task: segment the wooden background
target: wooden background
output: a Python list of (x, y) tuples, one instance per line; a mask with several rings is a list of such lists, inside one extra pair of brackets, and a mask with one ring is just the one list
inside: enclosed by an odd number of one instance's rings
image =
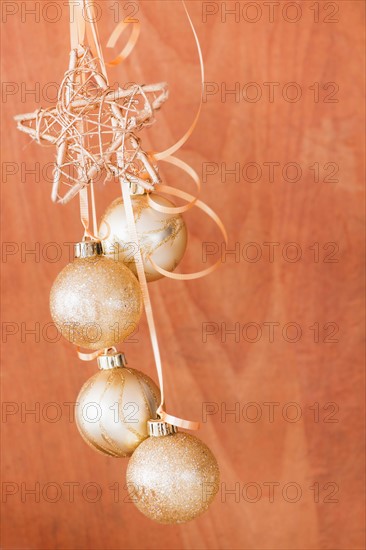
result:
[[(230, 236), (230, 248), (238, 247), (241, 257), (227, 256), (220, 270), (206, 279), (184, 283), (164, 280), (150, 286), (166, 373), (166, 388), (171, 413), (199, 420), (206, 402), (216, 403), (219, 412), (208, 417), (199, 435), (217, 454), (222, 474), (222, 489), (209, 511), (199, 519), (183, 526), (160, 526), (144, 518), (126, 498), (125, 481), (126, 461), (101, 457), (85, 445), (69, 417), (66, 403), (74, 402), (82, 383), (96, 371), (95, 363), (81, 364), (67, 341), (49, 342), (42, 331), (49, 321), (48, 294), (55, 276), (68, 261), (67, 243), (81, 239), (77, 199), (65, 208), (50, 203), (51, 186), (42, 167), (53, 159), (53, 149), (41, 148), (16, 130), (12, 115), (52, 103), (50, 82), (59, 82), (68, 63), (68, 12), (62, 1), (60, 21), (52, 23), (52, 6), (36, 20), (26, 9), (51, 2), (3, 2), (2, 195), (3, 285), (2, 447), (3, 515), (3, 549), (350, 549), (363, 548), (363, 478), (362, 261), (363, 91), (364, 3), (349, 0), (329, 3), (299, 2), (302, 17), (294, 23), (294, 10), (281, 1), (272, 23), (264, 2), (240, 3), (240, 21), (222, 11), (203, 20), (202, 10), (231, 8), (234, 2), (187, 2), (202, 45), (207, 81), (231, 89), (238, 83), (241, 96), (208, 95), (196, 131), (179, 155), (201, 172), (208, 162), (217, 164), (217, 173), (208, 177), (201, 197), (221, 215)], [(111, 81), (170, 82), (171, 95), (152, 129), (144, 132), (144, 147), (161, 150), (180, 137), (192, 119), (199, 99), (199, 68), (193, 38), (179, 1), (144, 1), (137, 4), (143, 34), (128, 61), (110, 73)], [(220, 243), (220, 237), (202, 214), (189, 213), (190, 245), (181, 269), (192, 270), (201, 267), (201, 241)], [(130, 365), (155, 377), (152, 354), (144, 321), (133, 342), (124, 346)], [(125, 16), (133, 10), (125, 2), (101, 2), (100, 32), (104, 43), (114, 26), (117, 3)], [(224, 173), (235, 164), (259, 163), (263, 173), (258, 182), (251, 181)], [(119, 191), (111, 183), (96, 190), (99, 215)], [(263, 334), (255, 343), (255, 325), (237, 340), (221, 328), (230, 328), (257, 322)], [(281, 175), (286, 163), (298, 163), (302, 170), (301, 180), (291, 183)], [(190, 184), (178, 171), (163, 169), (166, 182), (190, 190)], [(286, 323), (297, 323), (303, 332), (299, 341), (290, 344), (282, 334)], [(219, 332), (203, 341), (202, 326), (209, 321)], [(288, 101), (295, 89), (285, 87), (292, 81), (303, 91), (299, 102)], [(286, 244), (294, 242), (303, 255), (296, 263), (288, 260), (295, 250)], [(263, 92), (258, 102), (251, 102), (255, 89), (244, 86), (251, 81)], [(264, 162), (280, 163), (271, 182)], [(251, 241), (263, 255), (257, 262), (247, 261), (256, 251), (246, 246)], [(55, 242), (62, 252), (57, 262), (46, 261), (55, 251)], [(269, 339), (268, 322), (277, 322), (273, 343)], [(266, 82), (278, 83), (270, 102)], [(265, 242), (277, 243), (272, 262)], [(269, 403), (277, 403), (272, 423), (269, 418)], [(223, 414), (236, 406), (241, 418)], [(268, 498), (270, 482), (276, 483), (273, 499)], [(319, 163), (319, 182), (314, 175), (314, 163)], [(332, 164), (340, 169), (331, 182)], [(300, 410), (302, 414), (297, 422), (288, 421)], [(36, 406), (40, 416), (25, 413)], [(94, 503), (95, 488), (100, 488), (100, 498)], [(40, 253), (24, 255), (38, 245)], [(74, 483), (74, 499), (67, 489)], [(236, 488), (241, 494), (224, 494)], [(38, 327), (39, 335), (26, 332)], [(313, 20), (319, 7), (319, 23)], [(258, 413), (258, 422), (248, 421)]]

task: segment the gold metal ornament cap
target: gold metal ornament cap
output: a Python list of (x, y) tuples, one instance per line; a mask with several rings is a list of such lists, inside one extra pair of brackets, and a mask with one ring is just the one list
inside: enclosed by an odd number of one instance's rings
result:
[(103, 255), (103, 247), (101, 241), (82, 241), (74, 244), (74, 258), (87, 258), (100, 255)]
[(177, 433), (177, 427), (168, 423), (158, 419), (159, 420), (149, 420), (147, 423), (149, 436), (155, 437), (159, 437)]
[(105, 354), (98, 356), (97, 360), (99, 369), (102, 370), (106, 370), (120, 367), (124, 367), (128, 364), (125, 355), (120, 352), (114, 352), (116, 353)]

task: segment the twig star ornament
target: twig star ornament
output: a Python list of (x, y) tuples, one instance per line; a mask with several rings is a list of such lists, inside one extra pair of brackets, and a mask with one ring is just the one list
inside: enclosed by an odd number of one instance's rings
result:
[[(98, 65), (98, 60), (92, 56), (90, 48), (81, 46), (71, 51), (69, 68), (66, 72), (59, 89), (57, 106), (51, 109), (40, 109), (32, 113), (15, 116), (19, 129), (34, 138), (39, 143), (56, 145), (56, 159), (51, 199), (66, 204), (82, 189), (97, 177), (104, 169), (107, 175), (126, 178), (131, 184), (137, 184), (150, 191), (160, 180), (156, 170), (140, 147), (139, 141), (133, 133), (153, 123), (155, 111), (165, 102), (168, 96), (167, 84), (163, 83), (141, 86), (136, 84), (125, 89), (119, 88), (115, 90), (110, 88)], [(121, 167), (118, 158), (124, 140), (124, 162)], [(62, 185), (68, 188), (65, 193), (61, 193)]]
[[(168, 98), (167, 83), (111, 88), (98, 35), (93, 0), (69, 0), (71, 19), (70, 23), (71, 45), (70, 62), (60, 86), (56, 106), (16, 116), (18, 128), (42, 145), (56, 146), (56, 157), (51, 197), (54, 202), (65, 204), (79, 195), (81, 221), (84, 228), (83, 240), (75, 244), (75, 259), (62, 270), (52, 285), (50, 296), (51, 315), (62, 335), (76, 347), (79, 359), (86, 361), (97, 359), (100, 372), (85, 383), (79, 396), (82, 407), (75, 410), (76, 424), (83, 438), (93, 449), (117, 458), (131, 456), (128, 472), (129, 490), (139, 510), (148, 517), (160, 523), (181, 523), (192, 520), (206, 510), (219, 489), (219, 469), (215, 456), (201, 440), (177, 429), (197, 430), (199, 423), (176, 417), (166, 412), (162, 362), (148, 284), (162, 276), (185, 281), (205, 276), (217, 268), (220, 262), (192, 274), (173, 273), (186, 249), (187, 231), (182, 214), (195, 205), (213, 220), (227, 242), (225, 228), (216, 213), (196, 197), (161, 182), (157, 162), (162, 160), (179, 168), (192, 178), (199, 192), (201, 183), (197, 173), (187, 164), (173, 155), (189, 138), (197, 122), (202, 102), (192, 125), (180, 140), (164, 152), (151, 154), (143, 151), (137, 132), (153, 123), (156, 112)], [(114, 347), (136, 329), (144, 305), (159, 384), (159, 388), (144, 374), (127, 366), (126, 357)], [(102, 174), (105, 179), (116, 179), (120, 186), (120, 195), (105, 212), (98, 227), (93, 186)], [(115, 66), (131, 52), (138, 36), (139, 26), (137, 22), (124, 49), (110, 65)], [(202, 88), (204, 81), (203, 60), (198, 38), (184, 2), (182, 2), (195, 39), (200, 59)], [(107, 43), (112, 46), (129, 24), (120, 22)], [(185, 200), (185, 205), (177, 207), (160, 192)], [(89, 226), (89, 198), (93, 217), (93, 232)], [(117, 256), (107, 249), (108, 245), (120, 247)], [(97, 420), (89, 414), (97, 406)]]

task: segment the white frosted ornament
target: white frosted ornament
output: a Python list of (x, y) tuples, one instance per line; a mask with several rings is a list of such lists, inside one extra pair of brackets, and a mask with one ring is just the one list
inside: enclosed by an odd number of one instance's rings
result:
[[(187, 230), (183, 217), (179, 214), (168, 214), (159, 212), (149, 205), (147, 193), (140, 195), (132, 195), (131, 198), (135, 221), (146, 278), (148, 282), (154, 281), (163, 277), (152, 265), (150, 258), (160, 267), (167, 271), (174, 271), (184, 255), (187, 242)], [(100, 222), (99, 234), (103, 242), (105, 254), (123, 262), (136, 274), (136, 269), (134, 259), (135, 250), (128, 231), (128, 227), (124, 204), (122, 198), (116, 198), (107, 209)], [(160, 205), (174, 207), (174, 204), (167, 199), (159, 195), (151, 194), (152, 200)]]
[(92, 376), (83, 386), (76, 400), (75, 415), (76, 424), (80, 434), (88, 445), (100, 452), (117, 458), (130, 456), (140, 443), (148, 437), (147, 421), (152, 417), (156, 419), (156, 411), (160, 401), (160, 391), (154, 382), (147, 376), (141, 372), (134, 369), (127, 368), (124, 355), (120, 353), (108, 353), (98, 357), (99, 372)]

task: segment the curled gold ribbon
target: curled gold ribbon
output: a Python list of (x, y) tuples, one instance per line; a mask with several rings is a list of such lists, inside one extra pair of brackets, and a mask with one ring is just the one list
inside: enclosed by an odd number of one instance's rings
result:
[[(198, 196), (201, 190), (201, 181), (196, 171), (188, 164), (173, 155), (188, 139), (193, 133), (202, 110), (204, 85), (204, 66), (202, 52), (199, 40), (184, 0), (182, 0), (183, 5), (195, 39), (200, 63), (201, 85), (200, 103), (195, 117), (189, 128), (181, 138), (173, 145), (167, 149), (159, 153), (151, 153), (152, 158), (158, 161), (161, 160), (176, 166), (186, 172), (195, 183), (197, 191), (197, 195), (195, 196), (168, 186), (162, 185), (156, 185), (155, 190), (164, 192), (188, 201), (185, 205), (177, 207), (169, 207), (159, 204), (148, 194), (148, 202), (151, 207), (157, 211), (168, 214), (179, 214), (187, 211), (194, 206), (196, 206), (203, 211), (215, 222), (223, 236), (225, 244), (229, 244), (226, 230), (224, 225), (215, 212), (204, 203), (198, 200)], [(177, 280), (192, 280), (206, 276), (216, 270), (220, 264), (220, 260), (208, 268), (191, 274), (181, 274), (167, 271), (158, 266), (151, 257), (150, 259), (151, 263), (158, 272), (166, 277)]]
[(138, 21), (129, 23), (127, 23), (122, 20), (118, 23), (116, 27), (112, 33), (107, 43), (107, 48), (113, 48), (121, 35), (129, 26), (131, 24), (133, 25), (131, 33), (127, 43), (118, 55), (112, 60), (106, 63), (109, 67), (113, 67), (119, 64), (123, 61), (129, 56), (136, 44), (140, 33), (140, 25)]
[[(201, 181), (197, 173), (191, 166), (180, 159), (171, 155), (161, 160), (171, 164), (176, 166), (186, 172), (191, 178), (194, 182), (197, 190), (197, 196), (191, 198), (190, 202), (184, 206), (176, 207), (178, 206), (168, 207), (160, 204), (153, 200), (152, 196), (148, 194), (148, 204), (154, 209), (162, 213), (171, 214), (179, 214), (185, 212), (195, 205), (199, 194), (201, 190)], [(154, 189), (161, 189), (162, 185), (157, 184)], [(152, 153), (151, 155), (155, 160), (156, 158)]]
[(204, 66), (202, 52), (199, 40), (194, 26), (190, 16), (184, 0), (182, 0), (182, 3), (192, 30), (196, 44), (199, 57), (200, 64), (201, 80), (201, 90), (199, 107), (195, 117), (190, 127), (180, 139), (173, 145), (167, 149), (161, 152), (154, 155), (157, 160), (163, 160), (172, 155), (185, 143), (192, 134), (195, 128), (201, 113), (203, 101), (204, 81)]
[[(228, 238), (224, 224), (216, 213), (196, 196), (190, 194), (184, 191), (173, 188), (173, 187), (161, 184), (157, 184), (154, 189), (158, 193), (159, 191), (182, 199), (188, 201), (185, 205), (178, 207), (169, 207), (160, 204), (153, 200), (152, 196), (148, 194), (148, 203), (154, 209), (160, 212), (168, 214), (176, 214), (183, 213), (195, 206), (208, 215), (212, 219), (219, 229), (227, 246)], [(149, 259), (154, 269), (164, 276), (176, 280), (192, 280), (207, 276), (214, 271), (220, 266), (221, 261), (219, 260), (209, 267), (203, 270), (189, 274), (184, 274), (167, 271), (157, 265), (151, 256)], [(199, 193), (201, 187), (201, 181), (196, 171), (189, 165), (180, 159), (171, 155), (163, 160), (172, 164), (178, 167), (187, 173), (193, 180)]]
[[(95, 9), (92, 1), (85, 2), (85, 0), (69, 0), (70, 12), (70, 32), (71, 50), (77, 49), (79, 45), (83, 44), (86, 36), (91, 46), (95, 50), (98, 56), (100, 55), (102, 72), (106, 77), (106, 71), (104, 63), (96, 24), (95, 23)], [(81, 222), (84, 228), (84, 234), (83, 238), (89, 238), (96, 240), (97, 227), (96, 216), (96, 209), (93, 184), (91, 181), (89, 185), (83, 188), (79, 191), (80, 213)], [(88, 188), (90, 185), (93, 225), (93, 229), (94, 233), (89, 230), (89, 207)], [(82, 152), (79, 156), (79, 161), (82, 165)], [(85, 13), (88, 17), (88, 23), (85, 19)]]
[[(155, 270), (166, 277), (177, 280), (191, 280), (205, 277), (217, 269), (221, 265), (221, 260), (219, 259), (211, 266), (203, 270), (192, 273), (186, 274), (170, 272), (158, 266), (150, 256), (150, 261)], [(212, 219), (218, 227), (223, 236), (225, 244), (228, 245), (228, 239), (226, 230), (224, 224), (215, 212), (203, 202), (197, 199), (195, 199), (195, 205)], [(180, 198), (190, 200), (194, 199), (194, 197), (188, 193), (169, 186), (162, 185), (158, 185), (156, 189)]]

